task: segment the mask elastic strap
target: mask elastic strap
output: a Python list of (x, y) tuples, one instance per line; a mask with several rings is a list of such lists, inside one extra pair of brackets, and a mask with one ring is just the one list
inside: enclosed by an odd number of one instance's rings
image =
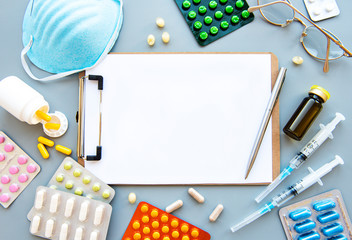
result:
[(33, 43), (33, 38), (31, 35), (29, 43), (27, 44), (21, 52), (21, 62), (24, 69), (29, 76), (33, 79), (39, 81), (47, 81), (56, 80), (81, 71), (83, 70), (74, 70), (56, 74), (47, 77), (41, 78), (39, 78), (35, 76), (34, 75), (30, 69), (26, 60), (25, 57), (27, 53), (30, 49)]

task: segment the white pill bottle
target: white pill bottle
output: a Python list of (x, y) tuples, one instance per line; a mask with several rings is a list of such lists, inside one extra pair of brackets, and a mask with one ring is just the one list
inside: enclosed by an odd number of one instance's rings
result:
[[(44, 132), (51, 137), (58, 137), (63, 135), (66, 131), (68, 127), (68, 123), (67, 119), (64, 114), (60, 112), (56, 112), (52, 114), (48, 113), (49, 111), (49, 105), (48, 103), (41, 94), (17, 77), (13, 76), (9, 76), (4, 79), (0, 80), (0, 106), (2, 107), (15, 117), (21, 121), (26, 122), (31, 125), (42, 123)], [(38, 111), (40, 111), (51, 116), (50, 122), (60, 124), (60, 129), (56, 130), (44, 128), (47, 122), (38, 117), (36, 113)]]

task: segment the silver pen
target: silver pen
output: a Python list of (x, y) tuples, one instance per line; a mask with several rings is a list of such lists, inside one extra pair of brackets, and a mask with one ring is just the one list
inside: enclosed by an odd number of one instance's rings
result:
[(257, 135), (250, 155), (249, 161), (245, 177), (246, 180), (252, 168), (260, 147), (260, 146), (265, 134), (274, 106), (277, 101), (278, 97), (284, 81), (287, 69), (283, 67), (281, 67), (279, 72), (274, 86), (263, 118)]

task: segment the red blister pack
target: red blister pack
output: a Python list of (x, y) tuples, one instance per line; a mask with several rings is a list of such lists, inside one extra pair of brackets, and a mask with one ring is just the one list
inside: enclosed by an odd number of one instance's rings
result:
[(152, 240), (156, 239), (161, 240), (171, 240), (175, 239), (182, 240), (209, 240), (211, 237), (209, 233), (195, 226), (160, 209), (146, 202), (140, 202), (126, 230), (122, 240)]

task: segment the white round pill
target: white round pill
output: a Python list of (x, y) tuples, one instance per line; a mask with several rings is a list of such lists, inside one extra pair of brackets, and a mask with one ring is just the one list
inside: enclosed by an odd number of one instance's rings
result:
[(150, 34), (149, 36), (148, 34), (147, 41), (147, 42), (149, 46), (153, 46), (155, 43), (155, 39), (154, 35)]
[(296, 56), (292, 58), (292, 62), (297, 65), (299, 65), (303, 63), (303, 58), (299, 56)]
[(168, 43), (170, 40), (170, 36), (168, 32), (163, 32), (162, 36), (162, 40), (164, 43)]
[(134, 204), (136, 201), (136, 194), (132, 192), (130, 194), (129, 192), (128, 199), (128, 200), (130, 204)]
[(156, 25), (161, 28), (163, 28), (165, 26), (165, 22), (163, 18), (159, 17), (157, 18), (156, 19)]

